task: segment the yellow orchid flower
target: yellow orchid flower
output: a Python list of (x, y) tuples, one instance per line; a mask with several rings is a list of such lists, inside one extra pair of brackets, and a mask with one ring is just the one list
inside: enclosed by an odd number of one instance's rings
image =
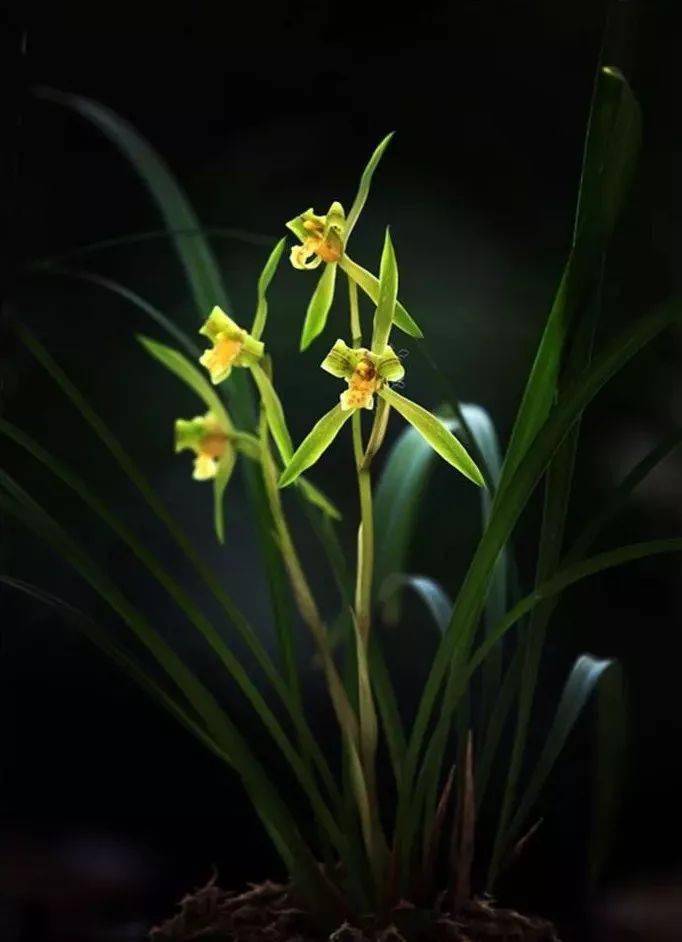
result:
[(199, 361), (209, 372), (213, 384), (218, 384), (229, 376), (233, 366), (253, 366), (263, 357), (264, 345), (241, 327), (220, 308), (216, 305), (200, 330), (199, 333), (209, 338), (213, 346), (203, 353)]
[(195, 455), (193, 476), (194, 480), (203, 481), (215, 479), (220, 461), (231, 457), (233, 446), (225, 429), (210, 410), (203, 416), (198, 416), (190, 420), (178, 419), (175, 423), (175, 453), (190, 449)]
[(345, 227), (345, 213), (340, 203), (334, 202), (325, 216), (317, 216), (311, 208), (286, 224), (287, 226), (301, 240), (301, 245), (291, 247), (290, 260), (294, 268), (301, 270), (314, 269), (322, 263), (336, 263), (343, 253), (343, 239)]
[(361, 408), (372, 410), (374, 406), (374, 394), (387, 382), (396, 382), (404, 377), (404, 369), (401, 362), (391, 347), (387, 346), (381, 354), (377, 354), (365, 348), (352, 348), (348, 346), (339, 338), (321, 365), (322, 369), (339, 378), (344, 378), (348, 384), (348, 389), (340, 394), (341, 411), (346, 411)]

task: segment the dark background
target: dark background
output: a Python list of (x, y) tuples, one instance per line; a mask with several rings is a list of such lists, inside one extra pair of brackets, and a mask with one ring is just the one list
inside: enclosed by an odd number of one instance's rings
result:
[[(234, 310), (252, 312), (256, 274), (285, 221), (312, 204), (321, 213), (335, 197), (349, 206), (362, 165), (387, 130), (398, 132), (378, 172), (355, 242), (354, 256), (376, 270), (384, 225), (390, 222), (401, 268), (401, 294), (424, 328), (435, 356), (460, 398), (486, 406), (505, 440), (569, 244), (585, 124), (609, 3), (479, 1), (395, 6), (312, 3), (205, 10), (148, 23), (98, 10), (76, 23), (7, 19), (2, 30), (2, 58), (11, 68), (3, 92), (3, 413), (80, 470), (201, 598), (173, 549), (68, 404), (11, 339), (12, 320), (25, 320), (113, 427), (267, 638), (272, 636), (266, 591), (241, 484), (229, 487), (227, 548), (217, 550), (210, 531), (210, 491), (190, 482), (188, 457), (172, 457), (171, 421), (197, 408), (190, 394), (146, 358), (133, 339), (135, 330), (161, 335), (137, 310), (94, 285), (28, 271), (28, 263), (93, 241), (159, 227), (156, 209), (129, 165), (95, 129), (59, 106), (34, 98), (31, 88), (46, 85), (92, 97), (126, 117), (166, 158), (207, 226), (232, 227), (254, 237), (214, 240)], [(181, 893), (207, 879), (214, 864), (225, 886), (280, 875), (277, 861), (237, 781), (55, 616), (34, 603), (2, 590), (2, 877), (7, 939), (140, 939), (150, 919), (166, 916)], [(679, 684), (680, 562), (670, 555), (599, 576), (569, 591), (554, 617), (534, 730), (539, 739), (571, 662), (582, 651), (622, 658), (631, 697), (631, 748), (624, 814), (605, 887), (669, 883), (679, 872), (680, 711)], [(680, 240), (679, 44), (672, 2), (617, 3), (607, 50), (628, 75), (644, 110), (644, 143), (637, 180), (609, 259), (600, 341), (678, 289)], [(679, 331), (669, 331), (603, 392), (586, 416), (569, 530), (577, 532), (631, 466), (682, 419)], [(592, 904), (584, 894), (585, 836), (590, 784), (590, 726), (584, 722), (542, 800), (545, 823), (516, 874), (501, 887), (503, 899), (573, 920)], [(300, 360), (294, 353), (312, 278), (284, 266), (273, 286), (267, 338), (296, 441), (337, 393), (317, 364), (344, 315), (339, 304), (327, 334)], [(171, 608), (78, 502), (3, 441), (1, 462), (78, 536), (211, 680), (221, 684), (220, 673)], [(477, 504), (469, 489), (438, 468), (420, 521), (414, 565), (455, 592), (477, 535)], [(192, 330), (199, 322), (171, 246), (152, 240), (74, 259), (72, 265), (118, 279)], [(673, 455), (637, 492), (599, 546), (681, 533), (682, 459)], [(49, 552), (8, 522), (2, 528), (2, 569), (56, 592), (120, 633), (104, 606)], [(403, 626), (385, 637), (406, 704), (411, 702), (429, 661), (429, 623), (410, 605)], [(346, 542), (351, 549), (355, 483), (341, 446), (315, 476), (347, 513)], [(440, 390), (413, 346), (406, 343), (407, 394), (435, 408)], [(521, 579), (532, 578), (538, 506), (516, 531)], [(310, 710), (323, 739), (334, 734), (318, 674), (306, 672)], [(336, 601), (312, 540), (299, 521), (298, 536), (330, 614)], [(223, 696), (245, 724), (246, 712), (228, 689)]]

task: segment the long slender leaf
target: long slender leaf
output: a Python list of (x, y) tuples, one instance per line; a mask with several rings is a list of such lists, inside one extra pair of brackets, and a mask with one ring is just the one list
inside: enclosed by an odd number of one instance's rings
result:
[(283, 472), (279, 482), (279, 487), (285, 487), (292, 483), (300, 474), (315, 463), (321, 455), (331, 444), (343, 425), (351, 417), (353, 410), (342, 410), (338, 404), (320, 419), (298, 448)]
[[(542, 395), (552, 398), (585, 369), (591, 358), (593, 339), (600, 308), (600, 285), (606, 249), (633, 173), (640, 132), (640, 119), (638, 107), (623, 76), (611, 69), (600, 69), (597, 75), (587, 136), (571, 258), (550, 319), (565, 324), (565, 334), (559, 338), (554, 349), (541, 346), (536, 364), (542, 371), (553, 354), (556, 363), (547, 376), (555, 375), (543, 392), (538, 384), (531, 390), (532, 374), (528, 384), (534, 408), (543, 408)], [(535, 609), (525, 638), (525, 654), (515, 734), (493, 856), (492, 874), (500, 861), (503, 836), (508, 826), (522, 764), (546, 628), (554, 606), (550, 603)], [(548, 578), (557, 566), (561, 555), (579, 433), (578, 420), (548, 467), (536, 579), (539, 583)], [(533, 436), (532, 417), (524, 432), (523, 403), (510, 446), (510, 461), (514, 461), (514, 448), (523, 449), (523, 435)], [(572, 323), (574, 337), (566, 365), (560, 369), (563, 348)]]
[[(163, 218), (183, 267), (199, 316), (203, 320), (216, 304), (229, 313), (230, 306), (217, 263), (191, 204), (163, 160), (133, 126), (110, 109), (91, 99), (40, 86), (36, 91), (37, 96), (69, 109), (97, 127), (128, 160), (149, 191)], [(254, 514), (259, 541), (266, 566), (275, 621), (282, 624), (290, 618), (290, 601), (282, 562), (272, 537), (272, 524), (261, 478), (256, 468), (245, 462), (241, 466)], [(244, 370), (235, 370), (229, 382), (230, 412), (239, 429), (254, 428), (257, 408)]]
[(24, 594), (59, 613), (91, 643), (112, 660), (147, 694), (173, 716), (205, 746), (221, 758), (227, 765), (231, 766), (229, 758), (220, 748), (199, 722), (147, 672), (120, 646), (111, 641), (106, 631), (87, 615), (53, 594), (24, 581), (4, 574), (0, 574), (0, 583)]
[(190, 388), (204, 403), (226, 430), (233, 430), (233, 424), (226, 409), (214, 388), (208, 381), (202, 372), (180, 352), (168, 346), (143, 335), (138, 335), (137, 340), (147, 352)]
[(374, 319), (372, 346), (373, 352), (380, 354), (384, 352), (394, 319), (398, 288), (398, 271), (395, 253), (391, 238), (389, 229), (387, 228), (381, 257), (379, 293)]
[(384, 152), (393, 137), (394, 131), (385, 136), (376, 148), (363, 172), (358, 190), (346, 220), (345, 236), (346, 242), (350, 236), (365, 205), (369, 192), (373, 175)]
[(107, 249), (133, 245), (143, 242), (176, 238), (182, 236), (222, 237), (257, 245), (271, 245), (273, 241), (272, 236), (248, 232), (243, 230), (226, 227), (194, 227), (196, 228), (173, 229), (165, 228), (129, 233), (80, 245), (54, 255), (31, 260), (26, 267), (31, 271), (38, 271), (44, 268), (48, 269), (81, 257), (91, 255)]
[(308, 305), (301, 335), (299, 349), (304, 352), (324, 329), (333, 300), (336, 280), (337, 263), (331, 262), (324, 265), (323, 270)]
[(440, 635), (446, 630), (451, 616), (453, 604), (447, 594), (437, 581), (426, 576), (397, 573), (388, 577), (379, 591), (379, 601), (386, 606), (390, 601), (394, 593), (404, 587), (412, 588), (420, 598), (431, 615)]
[[(339, 261), (338, 265), (359, 288), (368, 296), (375, 305), (378, 303), (380, 286), (377, 278), (361, 266), (353, 261), (348, 255), (344, 254)], [(423, 334), (420, 328), (398, 299), (395, 306), (395, 325), (409, 335), (417, 339), (421, 339)]]
[[(402, 793), (398, 811), (399, 832), (409, 818), (410, 794), (422, 745), (441, 684), (453, 662), (455, 652), (459, 666), (469, 648), (477, 620), (482, 610), (492, 569), (522, 510), (554, 453), (584, 409), (606, 382), (628, 363), (636, 353), (668, 326), (682, 319), (682, 303), (676, 299), (639, 321), (613, 341), (593, 362), (583, 377), (575, 381), (557, 406), (505, 487), (498, 491), (491, 521), (478, 546), (456, 600), (450, 625), (436, 654), (421, 700), (407, 751)], [(444, 708), (445, 717), (452, 716), (452, 691), (458, 684), (458, 675), (451, 673)]]
[(190, 357), (197, 358), (201, 352), (198, 346), (190, 339), (185, 331), (180, 328), (165, 314), (136, 292), (114, 280), (89, 271), (64, 267), (55, 264), (39, 269), (40, 274), (61, 276), (86, 282), (104, 288), (129, 302), (147, 315), (181, 346)]
[(552, 725), (545, 741), (541, 754), (525, 788), (523, 795), (503, 839), (503, 847), (505, 851), (511, 847), (520, 834), (543, 786), (589, 697), (604, 674), (615, 663), (611, 660), (599, 659), (584, 654), (576, 662), (565, 685)]
[(640, 137), (640, 121), (639, 108), (626, 80), (617, 70), (607, 68), (599, 70), (588, 130), (572, 250), (536, 356), (516, 419), (505, 461), (503, 476), (505, 480), (510, 476), (545, 420), (553, 404), (564, 344), (572, 323), (595, 284), (603, 252), (610, 237), (617, 214), (625, 198), (632, 174)]
[(291, 461), (294, 451), (293, 446), (286, 422), (281, 402), (266, 372), (259, 365), (255, 365), (250, 369), (259, 391), (270, 431), (277, 447), (282, 461), (285, 466)]
[(289, 811), (244, 740), (210, 693), (157, 634), (142, 615), (133, 607), (105, 574), (95, 566), (62, 529), (33, 501), (4, 474), (0, 472), (3, 484), (13, 499), (9, 500), (0, 493), (0, 506), (55, 548), (106, 601), (150, 652), (200, 715), (242, 779), (266, 828), (273, 838), (290, 872), (306, 896), (315, 900), (317, 894), (336, 909), (339, 904), (318, 868), (313, 856), (303, 840)]
[[(180, 232), (189, 229), (200, 232), (200, 223), (186, 196), (175, 181), (166, 164), (158, 154), (130, 123), (105, 106), (91, 99), (41, 86), (35, 93), (41, 98), (68, 108), (95, 125), (114, 145), (122, 151), (151, 193), (169, 230)], [(192, 236), (174, 235), (173, 241), (196, 299), (200, 316), (204, 316), (217, 304), (227, 310), (229, 306), (218, 268), (207, 241), (201, 234)]]
[[(24, 433), (0, 418), (0, 432), (25, 449), (79, 496), (102, 521), (128, 546), (135, 556), (166, 591), (195, 628), (201, 633), (239, 687), (290, 764), (305, 791), (328, 824), (330, 819), (314, 783), (302, 765), (281, 725), (235, 655), (220, 637), (214, 627), (182, 589), (165, 571), (156, 558), (104, 503), (96, 496), (85, 482), (69, 468), (56, 459)], [(316, 760), (337, 804), (341, 801), (326, 764), (303, 718), (296, 725), (302, 741)]]
[(479, 470), (463, 446), (440, 420), (427, 410), (388, 387), (379, 390), (379, 395), (383, 398), (413, 426), (440, 456), (474, 483), (483, 486), (484, 480)]
[(275, 246), (267, 260), (258, 280), (257, 287), (257, 304), (252, 327), (250, 333), (256, 340), (260, 339), (265, 327), (268, 312), (267, 291), (274, 275), (286, 244), (286, 238), (282, 238)]
[[(30, 351), (45, 368), (97, 435), (126, 475), (139, 491), (150, 508), (166, 528), (173, 539), (221, 605), (231, 622), (247, 644), (261, 668), (288, 711), (294, 724), (298, 724), (299, 732), (306, 736), (303, 718), (267, 651), (249, 623), (235, 605), (220, 581), (203, 561), (186, 535), (178, 525), (134, 463), (107, 427), (63, 372), (28, 330), (20, 328), (20, 337)], [(328, 772), (326, 778), (327, 785), (334, 784)], [(319, 762), (320, 772), (324, 774), (324, 763)]]
[(598, 880), (607, 861), (617, 829), (625, 783), (627, 740), (627, 700), (622, 668), (617, 662), (601, 677), (598, 689), (596, 734), (595, 739), (595, 765), (592, 817), (589, 853), (589, 878), (593, 884)]

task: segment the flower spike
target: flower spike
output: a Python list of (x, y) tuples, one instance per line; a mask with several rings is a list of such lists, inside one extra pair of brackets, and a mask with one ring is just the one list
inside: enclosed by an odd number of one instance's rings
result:
[(255, 339), (226, 314), (216, 305), (199, 332), (210, 339), (213, 347), (205, 351), (198, 361), (208, 369), (213, 384), (217, 384), (228, 378), (234, 366), (248, 367), (256, 364), (263, 357), (264, 347), (262, 342)]

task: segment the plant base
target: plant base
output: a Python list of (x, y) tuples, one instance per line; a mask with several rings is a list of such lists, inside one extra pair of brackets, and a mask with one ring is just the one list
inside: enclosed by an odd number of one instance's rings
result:
[(525, 916), (511, 910), (498, 908), (484, 900), (472, 900), (455, 913), (417, 911), (407, 903), (394, 910), (392, 924), (381, 929), (361, 928), (345, 923), (329, 935), (322, 934), (305, 911), (297, 903), (287, 887), (269, 882), (254, 886), (240, 894), (221, 890), (212, 879), (205, 887), (181, 900), (179, 913), (151, 931), (151, 942), (325, 942), (423, 942), (550, 942), (560, 942), (555, 930), (549, 921)]

